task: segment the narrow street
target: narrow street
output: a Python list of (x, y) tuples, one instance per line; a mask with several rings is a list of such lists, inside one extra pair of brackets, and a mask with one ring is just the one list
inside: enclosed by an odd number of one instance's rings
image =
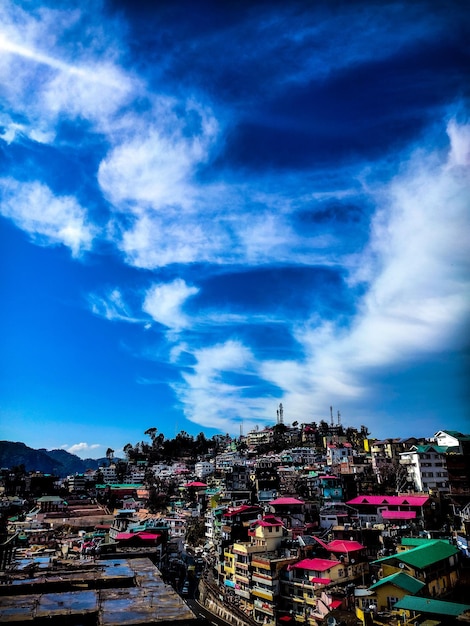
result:
[(201, 625), (205, 626), (210, 624), (218, 626), (227, 626), (227, 622), (224, 620), (213, 614), (198, 603), (198, 601), (192, 598), (189, 598), (185, 600), (188, 606), (201, 621)]

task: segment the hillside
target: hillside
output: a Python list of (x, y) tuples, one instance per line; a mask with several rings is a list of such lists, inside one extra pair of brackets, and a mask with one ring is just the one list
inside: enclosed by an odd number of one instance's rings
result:
[(0, 468), (11, 468), (15, 466), (21, 465), (25, 466), (26, 471), (39, 471), (48, 474), (54, 474), (61, 477), (76, 473), (82, 473), (88, 469), (96, 469), (101, 465), (106, 462), (106, 459), (82, 459), (64, 450), (58, 450), (34, 449), (27, 446), (21, 442), (0, 441)]

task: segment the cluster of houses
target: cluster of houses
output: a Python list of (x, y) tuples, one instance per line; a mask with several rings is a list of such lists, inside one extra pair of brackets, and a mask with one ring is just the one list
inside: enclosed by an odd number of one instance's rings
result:
[[(273, 626), (291, 623), (310, 624), (449, 624), (470, 621), (470, 608), (462, 591), (468, 583), (468, 537), (470, 530), (470, 436), (444, 429), (428, 439), (398, 439), (350, 441), (333, 425), (319, 443), (307, 425), (282, 429), (287, 445), (281, 452), (256, 452), (272, 441), (273, 429), (257, 430), (244, 437), (244, 445), (229, 443), (224, 451), (211, 458), (150, 465), (142, 461), (127, 465), (125, 481), (118, 484), (114, 462), (96, 472), (69, 477), (61, 483), (70, 496), (47, 494), (38, 497), (26, 523), (73, 524), (83, 535), (63, 538), (60, 551), (69, 558), (101, 557), (106, 552), (146, 551), (177, 590), (191, 574), (181, 563), (181, 547), (192, 529), (191, 541), (204, 559), (206, 573), (197, 581), (202, 599), (211, 591), (225, 606), (231, 606), (238, 624)], [(162, 489), (171, 484), (172, 492), (163, 511), (153, 511), (148, 507), (153, 475)], [(10, 534), (25, 533), (24, 520), (10, 518)], [(88, 507), (88, 516), (71, 515), (73, 501), (76, 512)]]

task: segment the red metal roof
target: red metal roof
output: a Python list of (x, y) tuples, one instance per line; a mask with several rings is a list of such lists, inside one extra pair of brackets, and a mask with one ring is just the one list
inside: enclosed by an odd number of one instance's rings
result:
[(269, 502), (270, 505), (303, 505), (304, 501), (296, 499), (297, 498), (287, 497), (281, 497), (276, 499)]
[(334, 567), (335, 566), (340, 564), (340, 561), (335, 561), (326, 559), (314, 558), (312, 559), (305, 559), (299, 562), (292, 565), (292, 568), (298, 569), (302, 569), (316, 571), (325, 571)]
[(365, 548), (362, 544), (356, 541), (350, 540), (334, 540), (327, 544), (327, 549), (332, 552), (343, 553), (353, 552), (361, 550)]
[(158, 539), (162, 535), (155, 533), (150, 533), (144, 532), (134, 533), (122, 532), (117, 534), (116, 540), (121, 541), (126, 541), (137, 538), (143, 541), (149, 541)]
[(405, 505), (420, 507), (427, 503), (430, 497), (426, 496), (365, 496), (361, 495), (345, 503), (351, 506), (359, 505), (363, 504), (377, 506), (383, 505), (398, 506), (407, 506)]
[(331, 581), (332, 580), (328, 578), (312, 577), (310, 580), (311, 582), (319, 584), (329, 584)]
[(281, 521), (278, 520), (274, 521), (258, 520), (253, 524), (255, 525), (263, 527), (283, 526), (281, 525), (283, 525)]
[(246, 505), (240, 505), (240, 506), (230, 509), (223, 513), (223, 517), (231, 517), (247, 511), (259, 511), (260, 507), (258, 506)]
[(386, 510), (381, 512), (383, 519), (412, 519), (416, 518), (416, 511), (400, 511)]
[(185, 487), (202, 487), (206, 488), (207, 486), (208, 485), (202, 482), (194, 481), (186, 484)]

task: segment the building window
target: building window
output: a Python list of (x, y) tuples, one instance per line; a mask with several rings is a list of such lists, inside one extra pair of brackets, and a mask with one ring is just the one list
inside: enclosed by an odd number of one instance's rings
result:
[(390, 611), (391, 610), (396, 602), (398, 602), (398, 597), (389, 596), (388, 598), (387, 596), (387, 607)]

